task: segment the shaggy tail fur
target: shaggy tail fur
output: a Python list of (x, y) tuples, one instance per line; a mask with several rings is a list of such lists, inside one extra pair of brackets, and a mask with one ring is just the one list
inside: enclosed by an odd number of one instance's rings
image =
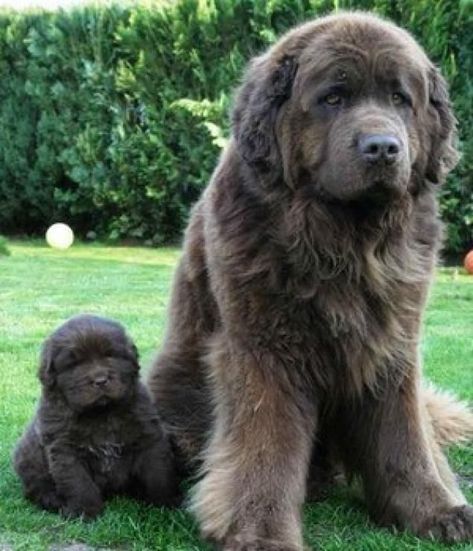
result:
[(473, 439), (473, 411), (466, 402), (459, 401), (452, 393), (440, 390), (432, 385), (426, 385), (422, 390), (427, 411), (432, 423), (436, 441), (443, 447), (453, 444), (461, 443)]

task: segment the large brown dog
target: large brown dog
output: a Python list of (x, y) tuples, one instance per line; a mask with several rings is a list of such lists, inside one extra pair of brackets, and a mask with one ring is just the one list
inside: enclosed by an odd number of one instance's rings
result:
[(426, 402), (420, 393), (419, 337), (421, 321), (440, 238), (435, 189), (458, 159), (453, 144), (455, 126), (444, 79), (408, 33), (371, 15), (349, 13), (316, 20), (291, 31), (264, 55), (253, 60), (236, 100), (233, 116), (233, 136), (206, 191), (194, 209), (176, 278), (165, 345), (151, 373), (150, 385), (186, 465), (203, 458), (203, 476), (194, 495), (194, 508), (204, 534), (226, 551), (301, 551), (301, 509), (311, 462), (316, 472), (321, 462), (320, 448), (343, 463), (347, 471), (361, 477), (370, 511), (379, 522), (449, 541), (473, 539), (473, 509), (468, 506), (434, 437)]

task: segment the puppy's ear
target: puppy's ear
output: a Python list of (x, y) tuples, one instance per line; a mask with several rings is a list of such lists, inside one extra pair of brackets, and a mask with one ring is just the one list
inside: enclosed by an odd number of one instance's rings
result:
[(276, 61), (265, 54), (252, 62), (236, 98), (236, 103), (232, 114), (233, 132), (240, 155), (250, 165), (265, 173), (280, 163), (280, 157), (275, 137), (275, 124), (278, 112), (283, 103), (289, 99), (292, 90), (292, 86), (297, 70), (297, 64), (295, 58), (288, 55)]
[(139, 369), (139, 354), (138, 350), (136, 346), (131, 340), (132, 339), (127, 338), (127, 354), (130, 359), (135, 366), (138, 371)]
[(137, 362), (139, 359), (139, 353), (137, 348), (135, 344), (133, 343), (131, 343), (131, 350), (132, 354), (136, 360)]
[(54, 346), (52, 342), (48, 338), (43, 345), (40, 357), (39, 379), (45, 389), (52, 389), (56, 382), (56, 372), (54, 364)]
[(459, 155), (455, 145), (456, 139), (456, 123), (448, 93), (447, 83), (436, 68), (432, 68), (429, 77), (429, 113), (431, 121), (429, 126), (431, 134), (431, 148), (428, 159), (426, 170), (426, 178), (433, 183), (441, 183), (446, 175), (455, 167), (459, 159)]

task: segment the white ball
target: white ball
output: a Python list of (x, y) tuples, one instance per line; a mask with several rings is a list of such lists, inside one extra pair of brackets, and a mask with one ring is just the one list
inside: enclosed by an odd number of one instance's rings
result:
[(63, 223), (55, 223), (49, 227), (46, 233), (46, 240), (49, 246), (56, 249), (64, 250), (70, 247), (74, 240), (74, 235), (72, 229), (67, 225)]

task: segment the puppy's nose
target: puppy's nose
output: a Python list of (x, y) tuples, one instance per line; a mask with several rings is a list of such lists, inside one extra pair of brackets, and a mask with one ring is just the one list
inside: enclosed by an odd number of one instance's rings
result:
[(378, 134), (373, 134), (371, 135), (362, 135), (358, 141), (358, 149), (360, 154), (364, 161), (370, 164), (374, 164), (383, 162), (386, 164), (392, 164), (396, 162), (400, 156), (401, 144), (398, 138), (392, 135)]
[(103, 387), (108, 381), (109, 380), (107, 376), (106, 375), (103, 375), (95, 377), (94, 381), (94, 385), (99, 387)]

